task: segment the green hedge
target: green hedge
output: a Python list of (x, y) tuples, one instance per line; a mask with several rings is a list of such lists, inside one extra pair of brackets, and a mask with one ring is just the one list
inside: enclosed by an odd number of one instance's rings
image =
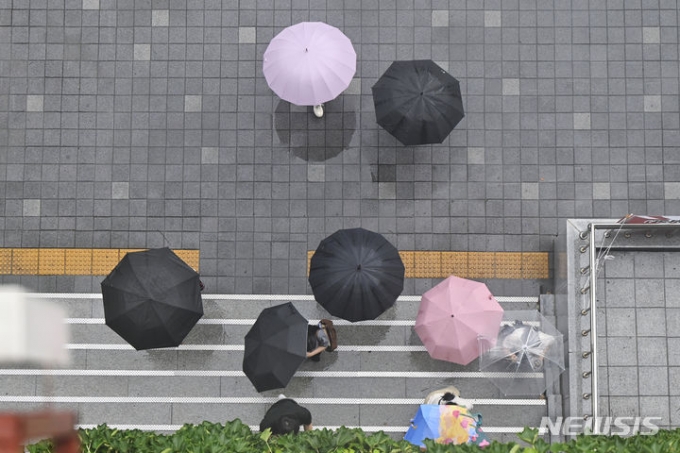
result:
[[(83, 453), (221, 453), (248, 453), (252, 452), (277, 453), (291, 452), (308, 453), (334, 452), (341, 453), (421, 453), (419, 448), (403, 440), (396, 441), (383, 432), (368, 435), (359, 429), (340, 428), (334, 431), (325, 429), (302, 432), (298, 435), (270, 436), (269, 429), (264, 433), (254, 433), (238, 419), (224, 424), (205, 422), (198, 425), (185, 425), (173, 434), (166, 435), (137, 430), (117, 430), (104, 425), (79, 431)], [(680, 452), (680, 428), (673, 431), (660, 431), (653, 435), (641, 435), (624, 438), (617, 436), (579, 436), (576, 440), (558, 444), (548, 444), (539, 437), (537, 430), (525, 428), (524, 432), (518, 435), (521, 444), (493, 442), (481, 451), (492, 453), (602, 452), (607, 453), (669, 453)], [(434, 444), (429, 439), (426, 443), (428, 453), (457, 452), (481, 452), (477, 446), (459, 446)], [(26, 447), (29, 453), (52, 453), (52, 447), (48, 440)]]

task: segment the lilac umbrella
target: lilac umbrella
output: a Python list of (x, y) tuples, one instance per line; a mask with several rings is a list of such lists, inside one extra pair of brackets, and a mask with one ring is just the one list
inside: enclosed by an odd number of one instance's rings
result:
[(336, 28), (321, 22), (303, 22), (286, 28), (274, 37), (264, 53), (263, 72), (269, 86), (278, 96), (284, 100), (300, 106), (317, 105), (327, 102), (335, 98), (347, 88), (356, 71), (356, 54), (349, 38)]

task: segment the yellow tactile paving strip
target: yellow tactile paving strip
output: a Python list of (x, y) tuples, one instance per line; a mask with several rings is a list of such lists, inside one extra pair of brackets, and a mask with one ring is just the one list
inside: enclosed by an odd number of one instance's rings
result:
[[(467, 278), (486, 279), (490, 278), (507, 279), (546, 279), (550, 277), (548, 252), (457, 252), (435, 251), (400, 251), (407, 278), (445, 278), (451, 275)], [(128, 252), (138, 251), (143, 249), (27, 248), (0, 248), (0, 275), (107, 275)], [(176, 254), (197, 271), (199, 270), (199, 250), (173, 250)], [(307, 270), (312, 256), (315, 251), (308, 251)]]
[[(0, 248), (0, 275), (90, 275), (103, 276), (108, 274), (128, 252), (143, 250), (144, 249), (121, 249), (49, 248)], [(172, 250), (190, 266), (197, 271), (199, 270), (199, 250)]]
[[(548, 252), (470, 252), (426, 251), (399, 251), (400, 255), (404, 264), (406, 278), (445, 278), (452, 275), (464, 278), (479, 279), (546, 279), (550, 278), (549, 257)], [(307, 268), (308, 272), (313, 251), (308, 251), (308, 259)]]

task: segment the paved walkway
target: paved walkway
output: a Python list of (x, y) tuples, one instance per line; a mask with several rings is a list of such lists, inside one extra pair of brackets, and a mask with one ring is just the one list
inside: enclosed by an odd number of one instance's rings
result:
[[(564, 218), (617, 217), (629, 212), (674, 213), (680, 205), (680, 158), (675, 147), (679, 131), (677, 2), (588, 2), (334, 1), (191, 1), (71, 0), (59, 2), (27, 1), (0, 2), (0, 139), (4, 212), (3, 247), (148, 247), (164, 245), (201, 251), (201, 267), (209, 289), (218, 293), (306, 293), (305, 253), (338, 228), (359, 225), (385, 234), (401, 250), (548, 252)], [(322, 20), (342, 28), (352, 39), (358, 54), (357, 75), (346, 93), (327, 105), (327, 116), (319, 121), (309, 110), (282, 102), (265, 85), (260, 62), (268, 41), (286, 25), (303, 20)], [(467, 116), (441, 146), (405, 147), (376, 125), (370, 88), (393, 59), (432, 58), (461, 81)], [(77, 277), (39, 279), (23, 277), (25, 283), (39, 290), (90, 291), (97, 285)], [(535, 295), (538, 286), (513, 282), (503, 294)], [(419, 293), (433, 282), (409, 282), (408, 293)]]
[[(307, 252), (339, 228), (360, 226), (382, 233), (401, 250), (463, 252), (550, 252), (568, 218), (619, 218), (628, 213), (673, 214), (680, 212), (680, 122), (677, 1), (409, 0), (0, 0), (0, 213), (0, 248), (139, 248), (163, 246), (200, 251), (200, 271), (210, 294), (310, 294), (306, 276)], [(261, 72), (262, 55), (270, 39), (286, 25), (319, 19), (341, 28), (353, 41), (358, 57), (356, 77), (343, 95), (326, 105), (326, 117), (317, 120), (308, 109), (281, 102), (268, 88)], [(432, 59), (460, 80), (467, 115), (442, 145), (405, 147), (376, 124), (370, 88), (394, 59)], [(11, 275), (0, 275), (0, 282), (20, 282), (35, 291), (74, 293), (98, 292), (100, 278), (89, 275)], [(541, 288), (551, 289), (552, 279), (488, 278), (490, 289), (501, 296), (537, 296)], [(420, 295), (440, 279), (408, 278), (404, 295)]]

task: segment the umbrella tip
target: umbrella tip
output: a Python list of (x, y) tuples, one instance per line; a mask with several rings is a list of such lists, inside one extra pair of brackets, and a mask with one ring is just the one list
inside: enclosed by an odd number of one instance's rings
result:
[(362, 267), (360, 263), (359, 265), (358, 263), (357, 268), (356, 270), (359, 271), (363, 268)]

